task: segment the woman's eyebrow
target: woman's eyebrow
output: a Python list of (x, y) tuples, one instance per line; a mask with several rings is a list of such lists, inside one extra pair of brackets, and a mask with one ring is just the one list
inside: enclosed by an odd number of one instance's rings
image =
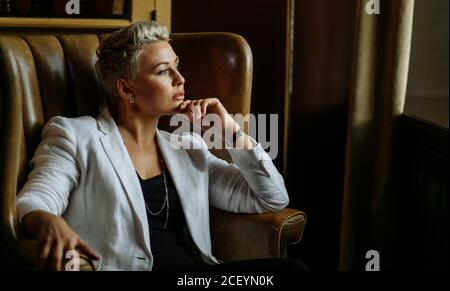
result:
[[(157, 64), (156, 64), (153, 69), (156, 69), (158, 66), (163, 65), (168, 65), (171, 63), (167, 62), (161, 62)], [(175, 64), (178, 64), (179, 62), (179, 58), (177, 57), (174, 61)]]

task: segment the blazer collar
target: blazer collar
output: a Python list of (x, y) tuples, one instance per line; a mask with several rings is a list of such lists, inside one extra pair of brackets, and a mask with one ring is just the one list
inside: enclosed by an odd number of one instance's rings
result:
[(102, 110), (102, 112), (98, 115), (97, 120), (97, 126), (99, 130), (105, 134), (109, 133), (117, 127), (110, 113), (108, 108), (106, 106), (106, 108)]
[[(130, 157), (124, 143), (117, 126), (108, 109), (106, 108), (101, 112), (97, 118), (98, 130), (105, 134), (99, 138), (102, 145), (127, 195), (132, 208), (140, 223), (141, 231), (144, 236), (144, 241), (150, 253), (149, 229), (145, 204), (140, 184)], [(194, 173), (192, 163), (185, 149), (176, 149), (170, 142), (170, 133), (164, 132), (156, 130), (157, 141), (179, 196), (186, 219), (187, 224), (191, 229), (191, 233), (196, 231), (190, 227), (199, 224), (198, 220), (200, 212), (196, 200), (196, 193), (198, 189), (197, 181)], [(201, 240), (199, 236), (194, 235), (193, 239), (201, 249), (206, 246), (208, 242)]]

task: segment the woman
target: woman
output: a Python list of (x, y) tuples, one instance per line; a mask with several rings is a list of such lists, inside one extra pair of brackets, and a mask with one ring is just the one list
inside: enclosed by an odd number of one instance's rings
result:
[[(102, 258), (102, 270), (145, 270), (202, 269), (219, 263), (211, 253), (209, 222), (209, 205), (230, 211), (252, 213), (282, 210), (288, 203), (288, 195), (282, 178), (260, 145), (243, 133), (218, 99), (184, 100), (184, 79), (178, 70), (179, 60), (169, 43), (169, 33), (162, 24), (139, 22), (115, 32), (102, 41), (98, 49), (97, 72), (108, 95), (107, 106), (97, 118), (87, 117), (74, 118), (54, 117), (44, 127), (41, 141), (31, 162), (33, 169), (17, 200), (19, 218), (28, 234), (38, 239), (39, 267), (59, 270), (65, 253), (70, 250), (79, 249), (93, 259)], [(184, 114), (192, 120), (195, 106), (200, 106), (201, 116), (211, 113), (217, 114), (222, 122), (222, 129), (236, 133), (234, 145), (244, 149), (229, 149), (234, 166), (210, 154), (200, 135), (184, 134), (177, 137), (182, 145), (187, 138), (192, 143), (202, 146), (201, 150), (176, 149), (171, 141), (171, 134), (157, 129), (158, 120), (162, 115)]]

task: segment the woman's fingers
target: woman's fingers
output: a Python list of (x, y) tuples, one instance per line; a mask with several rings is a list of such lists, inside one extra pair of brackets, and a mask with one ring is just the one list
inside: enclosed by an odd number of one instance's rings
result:
[(64, 246), (62, 242), (57, 242), (53, 248), (52, 252), (50, 268), (53, 270), (60, 271), (61, 269), (62, 262), (64, 250)]
[(186, 100), (181, 104), (179, 109), (181, 113), (183, 113), (187, 115), (187, 116), (190, 120), (192, 119), (193, 105), (194, 101), (192, 100)]
[(201, 113), (202, 117), (206, 115), (207, 108), (210, 102), (210, 100), (208, 99), (204, 100), (203, 101), (201, 104)]
[(194, 101), (189, 104), (189, 116), (192, 120), (193, 119), (193, 115), (194, 109), (193, 109), (195, 105), (197, 102), (197, 100)]
[(41, 242), (39, 242), (39, 246), (38, 249), (40, 249), (40, 253), (38, 255), (38, 268), (42, 270), (46, 268), (49, 255), (52, 247), (50, 239), (46, 239)]
[(38, 255), (38, 268), (42, 270), (49, 269), (59, 271), (64, 270), (64, 266), (62, 266), (62, 262), (64, 261), (67, 250), (68, 251), (77, 249), (90, 258), (96, 260), (100, 258), (92, 248), (85, 242), (79, 238), (74, 240), (69, 240), (72, 242), (61, 240), (53, 240), (47, 237), (40, 245), (40, 252)]
[(86, 243), (82, 240), (80, 239), (79, 243), (78, 244), (77, 248), (90, 258), (93, 259), (98, 259), (100, 258), (92, 248)]
[(208, 109), (208, 107), (213, 106), (217, 104), (218, 100), (217, 98), (206, 98), (208, 99), (187, 100), (183, 102), (180, 106), (180, 112), (185, 113), (191, 120), (203, 118), (207, 113)]
[(208, 110), (208, 106), (209, 107), (215, 106), (218, 102), (218, 99), (216, 98), (208, 98), (206, 99), (202, 99), (198, 100), (198, 105), (201, 106), (201, 111), (202, 117), (206, 115)]
[(99, 258), (97, 254), (83, 241), (80, 238), (67, 224), (63, 218), (48, 214), (38, 213), (36, 215), (42, 219), (44, 226), (41, 231), (41, 234), (36, 236), (39, 237), (37, 247), (37, 255), (36, 262), (39, 269), (50, 269), (58, 271), (64, 269), (63, 263), (69, 251), (75, 250), (79, 247), (84, 253), (91, 258)]
[(179, 111), (184, 111), (187, 107), (191, 101), (192, 100), (187, 100), (185, 101), (181, 104), (179, 109), (181, 110)]
[(201, 117), (203, 116), (202, 112), (201, 107), (200, 105), (194, 105), (193, 110), (193, 119), (197, 120), (202, 118)]

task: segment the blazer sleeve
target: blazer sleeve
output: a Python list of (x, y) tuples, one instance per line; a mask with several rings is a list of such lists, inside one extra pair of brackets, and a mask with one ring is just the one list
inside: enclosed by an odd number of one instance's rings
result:
[(30, 164), (32, 169), (24, 186), (18, 195), (17, 200), (17, 210), (20, 223), (25, 215), (36, 210), (43, 210), (51, 213), (55, 215), (61, 216), (67, 207), (70, 193), (77, 186), (79, 177), (79, 171), (76, 161), (76, 141), (68, 118), (60, 117), (53, 117), (44, 127), (42, 133), (42, 140), (38, 147)]
[(261, 145), (252, 139), (255, 146), (253, 149), (227, 149), (233, 161), (231, 164), (215, 156), (206, 149), (209, 175), (209, 188), (210, 204), (215, 207), (228, 211), (244, 213), (258, 213), (279, 211), (285, 208), (289, 202), (288, 194), (282, 177), (274, 165), (270, 157), (264, 150)]

